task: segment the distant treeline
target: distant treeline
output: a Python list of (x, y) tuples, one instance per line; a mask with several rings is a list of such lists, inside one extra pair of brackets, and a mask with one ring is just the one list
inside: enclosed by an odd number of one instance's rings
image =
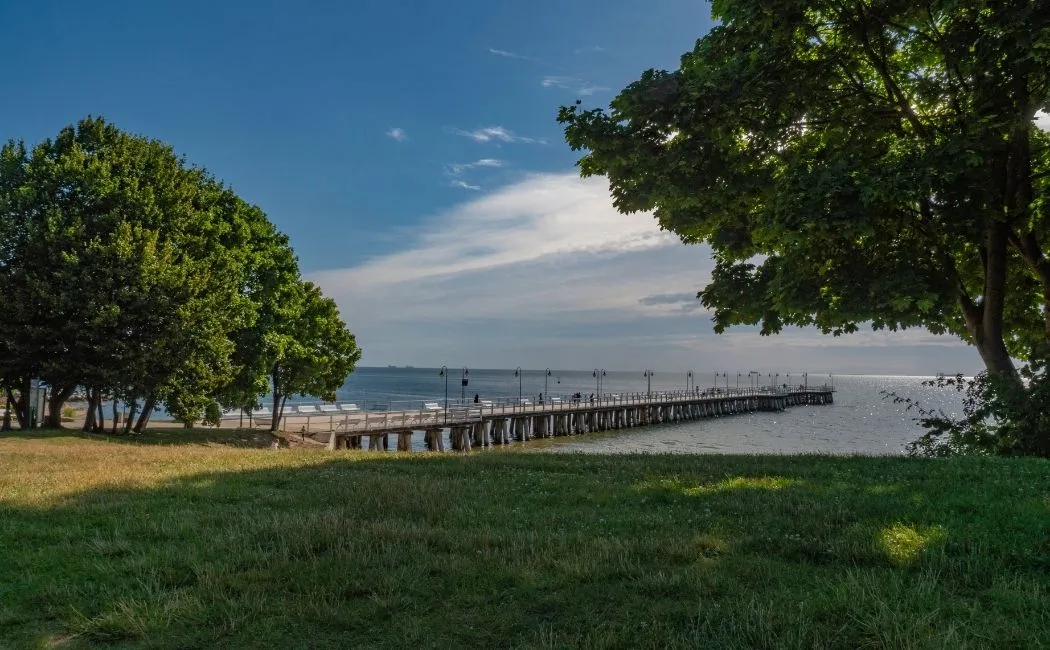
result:
[(0, 380), (12, 407), (4, 417), (3, 428), (10, 429), (12, 414), (22, 427), (27, 425), (29, 381), (40, 378), (50, 386), (45, 426), (58, 427), (63, 404), (80, 388), (89, 401), (85, 430), (104, 429), (103, 399), (121, 399), (132, 408), (123, 430), (142, 431), (157, 404), (186, 424), (217, 417), (218, 408), (254, 408), (263, 395), (272, 394), (273, 426), (277, 424), (288, 394), (331, 398), (361, 356), (333, 301), (311, 283), (303, 281), (289, 239), (275, 228), (261, 209), (248, 203), (202, 168), (193, 166), (162, 142), (124, 132), (102, 119), (90, 117), (29, 149), (22, 141), (6, 142), (0, 153)]

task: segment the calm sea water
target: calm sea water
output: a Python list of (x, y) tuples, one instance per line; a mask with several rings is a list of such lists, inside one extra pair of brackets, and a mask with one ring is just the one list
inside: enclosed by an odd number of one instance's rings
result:
[[(808, 381), (812, 386), (832, 382), (836, 391), (834, 405), (795, 407), (779, 413), (757, 413), (627, 430), (611, 434), (565, 438), (550, 448), (555, 451), (594, 453), (780, 453), (901, 454), (905, 444), (919, 437), (923, 431), (914, 421), (915, 412), (905, 413), (902, 406), (882, 397), (881, 390), (921, 400), (925, 407), (936, 407), (953, 414), (962, 410), (958, 394), (921, 385), (927, 377), (844, 375), (831, 377), (810, 375)], [(445, 377), (436, 369), (398, 368), (358, 368), (338, 393), (339, 400), (357, 402), (363, 409), (400, 409), (422, 401), (445, 401)], [(462, 370), (456, 367), (448, 372), (448, 397), (450, 403), (479, 394), (482, 399), (519, 396), (519, 381), (512, 370), (469, 370), (468, 386), (461, 386)], [(553, 371), (544, 386), (545, 370), (521, 372), (521, 393), (534, 399), (546, 390), (548, 396), (596, 393), (596, 380), (591, 371)], [(644, 392), (649, 388), (642, 372), (607, 372), (602, 379), (602, 393)], [(651, 390), (684, 389), (687, 381), (685, 373), (656, 373), (651, 379)], [(714, 373), (694, 375), (696, 385), (703, 388), (714, 386)], [(802, 376), (780, 374), (779, 383), (801, 384)], [(738, 379), (735, 373), (729, 373), (729, 387), (736, 387)], [(742, 387), (751, 385), (746, 374), (738, 377)], [(726, 386), (726, 377), (718, 377), (719, 386)], [(762, 377), (767, 386), (772, 379)]]

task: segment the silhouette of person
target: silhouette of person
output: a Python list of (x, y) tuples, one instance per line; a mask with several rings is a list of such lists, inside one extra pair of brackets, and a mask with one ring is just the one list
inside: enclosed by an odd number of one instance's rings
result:
[(474, 397), (473, 401), (475, 404), (479, 403), (479, 394), (476, 393)]

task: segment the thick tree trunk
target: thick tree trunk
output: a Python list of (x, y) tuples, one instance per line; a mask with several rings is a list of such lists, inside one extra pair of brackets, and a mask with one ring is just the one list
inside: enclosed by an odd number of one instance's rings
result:
[(57, 387), (47, 400), (48, 411), (46, 416), (43, 421), (43, 427), (55, 429), (61, 428), (61, 412), (66, 402), (76, 389), (75, 385), (65, 385), (67, 386)]
[(115, 396), (113, 399), (112, 412), (113, 425), (112, 426), (112, 435), (116, 436), (118, 433), (119, 420), (117, 400)]
[(976, 304), (960, 289), (959, 302), (962, 309), (967, 329), (989, 373), (1003, 375), (1018, 375), (1005, 345), (1003, 322), (1008, 258), (1007, 251), (1009, 228), (1004, 222), (994, 221), (987, 228), (985, 251), (985, 283), (981, 304)]
[(135, 425), (134, 430), (137, 433), (143, 433), (156, 406), (157, 400), (155, 396), (151, 395), (147, 399), (143, 407), (143, 409)]

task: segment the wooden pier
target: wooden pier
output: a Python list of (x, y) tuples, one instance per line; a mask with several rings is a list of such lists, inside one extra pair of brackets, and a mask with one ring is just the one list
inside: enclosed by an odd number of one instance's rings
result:
[[(346, 448), (361, 449), (367, 437), (367, 449), (389, 450), (391, 437), (396, 437), (396, 451), (411, 451), (413, 436), (421, 433), (426, 451), (446, 451), (445, 439), (453, 451), (469, 451), (473, 448), (539, 439), (703, 419), (751, 412), (780, 411), (794, 406), (832, 404), (834, 391), (828, 386), (791, 389), (731, 389), (650, 394), (604, 395), (591, 399), (553, 398), (542, 404), (533, 404), (525, 400), (499, 404), (488, 401), (447, 408), (430, 402), (418, 411), (377, 412), (326, 416), (327, 430), (317, 431), (308, 418), (301, 431), (311, 431), (315, 441), (327, 433), (328, 448), (332, 450)], [(295, 431), (299, 423), (293, 415), (285, 419), (285, 430)]]

